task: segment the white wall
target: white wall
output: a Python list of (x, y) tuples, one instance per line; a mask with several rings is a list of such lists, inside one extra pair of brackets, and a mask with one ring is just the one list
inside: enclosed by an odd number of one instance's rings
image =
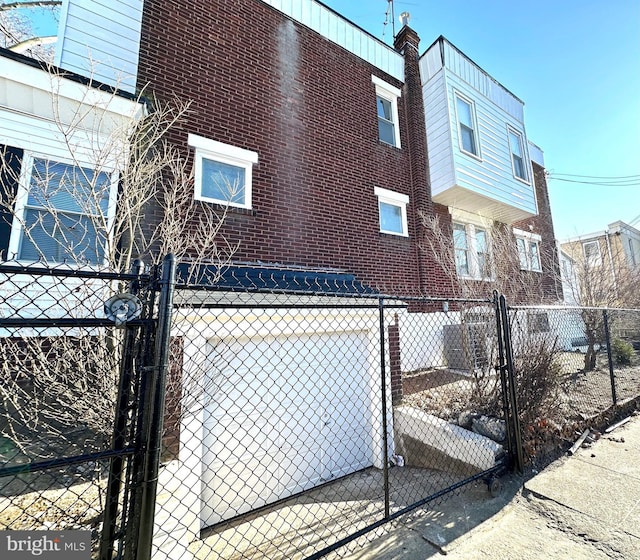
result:
[[(523, 103), (445, 40), (435, 43), (420, 60), (420, 68), (422, 77), (432, 193), (436, 202), (508, 223), (537, 214), (537, 204), (530, 161), (529, 148), (523, 121)], [(462, 152), (458, 136), (455, 92), (474, 102), (477, 126), (476, 134), (479, 151), (477, 158)], [(514, 176), (509, 145), (508, 125), (522, 135), (524, 158), (527, 169), (527, 181), (521, 181)]]

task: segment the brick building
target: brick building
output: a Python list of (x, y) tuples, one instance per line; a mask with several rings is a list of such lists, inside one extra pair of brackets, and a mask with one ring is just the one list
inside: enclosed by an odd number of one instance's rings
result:
[[(503, 223), (514, 235), (512, 251), (521, 253), (521, 273), (543, 277), (545, 299), (557, 299), (559, 287), (555, 279), (558, 267), (541, 152), (526, 141), (521, 102), (441, 37), (421, 57), (418, 34), (405, 25), (396, 38), (393, 50), (318, 2), (304, 0), (298, 9), (285, 3), (254, 0), (197, 2), (184, 6), (151, 0), (144, 4), (137, 86), (163, 101), (175, 96), (192, 103), (187, 120), (171, 140), (194, 158), (196, 173), (195, 198), (228, 211), (220, 234), (236, 248), (232, 264), (317, 274), (322, 277), (336, 273), (351, 275), (358, 281), (381, 290), (449, 297), (459, 293), (453, 270), (430, 252), (425, 216), (440, 216), (439, 224), (454, 246), (454, 228), (466, 226), (464, 246), (456, 247), (459, 256), (468, 251), (466, 268), (456, 273), (481, 281), (489, 279), (476, 271), (480, 228), (488, 251), (490, 229)], [(478, 155), (457, 147), (460, 115), (433, 105), (439, 98), (428, 90), (438, 77), (433, 55), (445, 50), (453, 54), (440, 65), (456, 92), (472, 87), (450, 67), (454, 57), (473, 68), (478, 79), (495, 87), (485, 95), (459, 93), (458, 108), (472, 109)], [(461, 180), (470, 162), (479, 165), (479, 174), (495, 166), (485, 145), (487, 132), (483, 114), (494, 111), (502, 121), (499, 140), (504, 171), (485, 192)], [(443, 185), (441, 176), (448, 164), (431, 148), (439, 145), (440, 117), (448, 114), (452, 120), (442, 123), (450, 140), (449, 151), (458, 173)], [(509, 153), (509, 141), (518, 143), (519, 156)], [(439, 190), (432, 195), (432, 178)], [(503, 196), (503, 191), (515, 193), (515, 197)]]

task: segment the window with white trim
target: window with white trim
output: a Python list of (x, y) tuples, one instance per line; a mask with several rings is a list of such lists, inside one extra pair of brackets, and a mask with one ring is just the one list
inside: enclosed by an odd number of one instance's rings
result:
[(74, 163), (50, 159), (25, 152), (22, 164), (21, 179), (15, 206), (15, 218), (12, 228), (8, 254), (16, 256), (18, 260), (27, 261), (45, 260), (50, 263), (93, 264), (103, 264), (106, 257), (107, 234), (115, 210), (116, 174), (80, 166)]
[(598, 266), (602, 265), (602, 258), (599, 241), (596, 240), (583, 243), (583, 253), (586, 261), (589, 266)]
[(632, 239), (628, 239), (629, 258), (630, 258), (631, 263), (632, 267), (637, 265), (637, 261), (635, 249)]
[(240, 208), (250, 209), (252, 204), (252, 167), (258, 160), (258, 153), (192, 134), (188, 134), (188, 145), (195, 148), (195, 199)]
[(409, 196), (385, 189), (376, 187), (374, 190), (375, 194), (378, 199), (379, 217), (379, 222), (380, 232), (383, 233), (401, 236), (408, 237), (407, 214), (406, 208), (409, 202)]
[(384, 143), (395, 147), (400, 148), (400, 138), (397, 100), (401, 95), (401, 91), (393, 86), (372, 75), (372, 81), (375, 87), (376, 95), (376, 102), (378, 122), (379, 140)]
[(477, 279), (491, 279), (490, 262), (489, 234), (487, 229), (478, 225), (470, 223), (453, 222), (453, 240), (454, 256), (457, 274), (462, 277)]
[(524, 149), (523, 136), (517, 131), (507, 126), (508, 131), (509, 145), (511, 156), (513, 176), (526, 182), (528, 179), (526, 161), (524, 155)]
[(455, 99), (458, 128), (459, 145), (461, 150), (466, 153), (478, 157), (480, 154), (478, 140), (475, 107), (474, 103), (470, 100), (461, 96), (457, 91), (454, 95)]
[(525, 270), (537, 272), (542, 272), (540, 254), (540, 247), (541, 237), (540, 235), (514, 229), (520, 266), (520, 270)]
[(529, 332), (533, 334), (546, 333), (550, 332), (550, 328), (549, 317), (547, 312), (530, 312), (526, 315), (528, 316)]

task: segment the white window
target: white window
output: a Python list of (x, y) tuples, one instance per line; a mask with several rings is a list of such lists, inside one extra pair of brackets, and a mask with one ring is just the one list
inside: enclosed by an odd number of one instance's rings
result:
[(107, 235), (115, 208), (115, 198), (117, 190), (115, 174), (79, 166), (69, 162), (57, 161), (25, 153), (23, 159), (20, 185), (15, 207), (15, 214), (8, 254), (17, 256), (18, 260), (29, 261), (44, 260), (49, 263), (104, 264)]
[(549, 316), (547, 312), (528, 312), (529, 333), (546, 333), (550, 332)]
[(629, 258), (632, 266), (636, 266), (637, 265), (637, 261), (636, 256), (634, 245), (632, 239), (628, 239)]
[(597, 241), (592, 241), (583, 243), (583, 250), (584, 256), (586, 261), (589, 266), (600, 266), (602, 263), (602, 259), (599, 242)]
[(247, 209), (251, 208), (252, 200), (252, 167), (258, 160), (258, 153), (195, 135), (188, 134), (188, 145), (195, 148), (195, 198), (199, 200)]
[(453, 222), (453, 242), (456, 271), (459, 276), (468, 278), (479, 279), (490, 279), (491, 275), (490, 267), (489, 236), (487, 229), (477, 225), (469, 223)]
[(406, 208), (409, 201), (409, 196), (405, 195), (388, 190), (376, 187), (374, 192), (378, 199), (380, 232), (383, 233), (408, 237), (407, 216)]
[(508, 126), (508, 135), (512, 166), (512, 170), (515, 177), (524, 181), (528, 180), (526, 161), (524, 156), (523, 139), (522, 135), (518, 132)]
[(520, 266), (520, 270), (525, 270), (538, 272), (542, 271), (540, 255), (540, 248), (541, 236), (520, 230), (514, 229)]
[(461, 150), (466, 153), (479, 157), (480, 154), (478, 140), (475, 107), (472, 101), (465, 98), (455, 92), (456, 111), (458, 126), (459, 145)]
[(394, 147), (400, 148), (400, 138), (398, 114), (397, 101), (401, 94), (400, 90), (378, 78), (372, 75), (372, 81), (375, 86), (376, 94), (376, 103), (378, 120), (379, 140)]

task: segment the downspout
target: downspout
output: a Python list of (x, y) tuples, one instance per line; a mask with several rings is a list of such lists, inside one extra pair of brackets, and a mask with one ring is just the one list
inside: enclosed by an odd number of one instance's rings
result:
[(613, 281), (613, 283), (616, 299), (618, 298), (618, 284), (614, 265), (612, 255), (610, 240), (610, 231), (608, 228), (605, 233), (607, 248)]

